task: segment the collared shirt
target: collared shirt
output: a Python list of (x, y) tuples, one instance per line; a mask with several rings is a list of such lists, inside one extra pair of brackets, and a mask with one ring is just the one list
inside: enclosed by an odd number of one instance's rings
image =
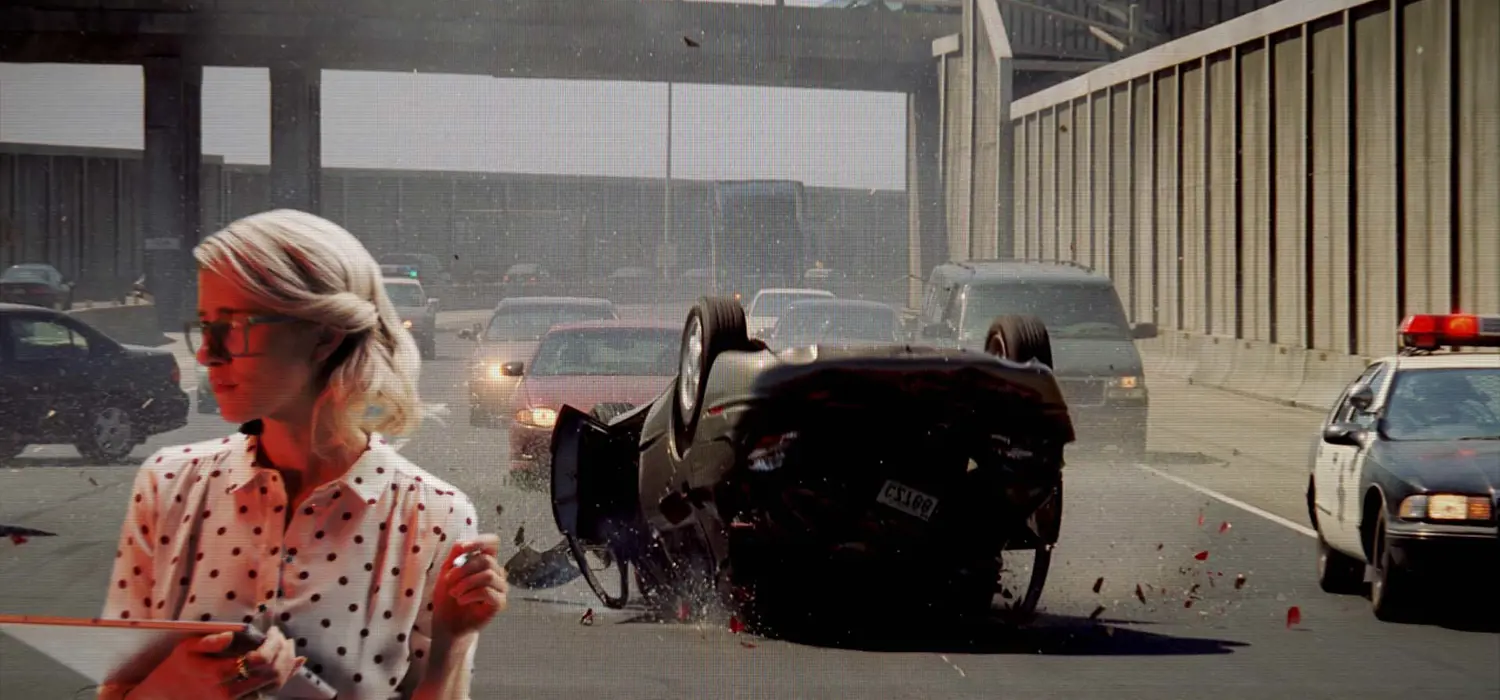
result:
[(477, 516), (471, 501), (455, 488), (413, 465), (377, 435), (372, 435), (367, 449), (343, 477), (314, 489), (287, 522), (288, 497), (278, 471), (256, 464), (258, 431), (250, 424), (239, 434), (220, 440), (160, 449), (139, 469), (121, 535), (103, 618), (245, 622), (265, 630), (277, 625), (308, 661), (307, 668), (338, 690), (341, 700), (408, 696), (422, 677), (430, 644), (433, 591), (443, 563), (455, 543), (477, 537)]

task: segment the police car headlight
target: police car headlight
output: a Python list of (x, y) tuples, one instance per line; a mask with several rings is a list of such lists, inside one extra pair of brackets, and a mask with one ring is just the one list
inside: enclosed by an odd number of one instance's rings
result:
[(1403, 519), (1444, 521), (1487, 521), (1493, 518), (1492, 507), (1488, 497), (1453, 494), (1427, 494), (1411, 496), (1403, 500), (1400, 505), (1399, 514)]

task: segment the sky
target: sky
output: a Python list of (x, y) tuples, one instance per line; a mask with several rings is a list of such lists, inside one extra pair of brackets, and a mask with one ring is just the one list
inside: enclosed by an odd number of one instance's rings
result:
[[(666, 167), (666, 84), (502, 79), (485, 76), (323, 71), (323, 155), (325, 167), (513, 172), (662, 178)], [(905, 98), (902, 94), (677, 84), (673, 89), (673, 176), (690, 179), (765, 177), (799, 179), (813, 186), (898, 190), (905, 189)], [(142, 148), (142, 77), (140, 67), (55, 64), (0, 64), (0, 141), (129, 149)], [(203, 150), (233, 163), (266, 165), (269, 161), (269, 79), (266, 69), (208, 67), (203, 80)]]

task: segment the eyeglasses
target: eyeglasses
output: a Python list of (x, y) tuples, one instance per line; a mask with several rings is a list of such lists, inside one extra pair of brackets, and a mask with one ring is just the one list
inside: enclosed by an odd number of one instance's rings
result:
[[(302, 320), (295, 317), (284, 315), (231, 311), (214, 320), (189, 321), (184, 324), (184, 336), (190, 352), (197, 354), (200, 344), (211, 357), (226, 358), (255, 356), (250, 351), (250, 332), (253, 326), (290, 323)], [(195, 336), (201, 338), (201, 343), (195, 341)]]

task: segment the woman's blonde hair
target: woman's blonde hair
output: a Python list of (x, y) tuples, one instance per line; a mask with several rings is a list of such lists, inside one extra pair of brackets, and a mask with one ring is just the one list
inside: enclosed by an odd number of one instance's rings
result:
[(402, 324), (385, 290), (379, 265), (362, 243), (343, 227), (313, 214), (280, 208), (239, 219), (202, 241), (192, 253), (200, 266), (239, 283), (244, 291), (273, 311), (303, 319), (347, 333), (344, 342), (331, 356), (319, 376), (323, 384), (313, 409), (314, 444), (320, 447), (340, 446), (355, 450), (363, 448), (366, 431), (398, 436), (414, 431), (420, 420), (421, 406), (417, 391), (420, 360), (417, 344)]

